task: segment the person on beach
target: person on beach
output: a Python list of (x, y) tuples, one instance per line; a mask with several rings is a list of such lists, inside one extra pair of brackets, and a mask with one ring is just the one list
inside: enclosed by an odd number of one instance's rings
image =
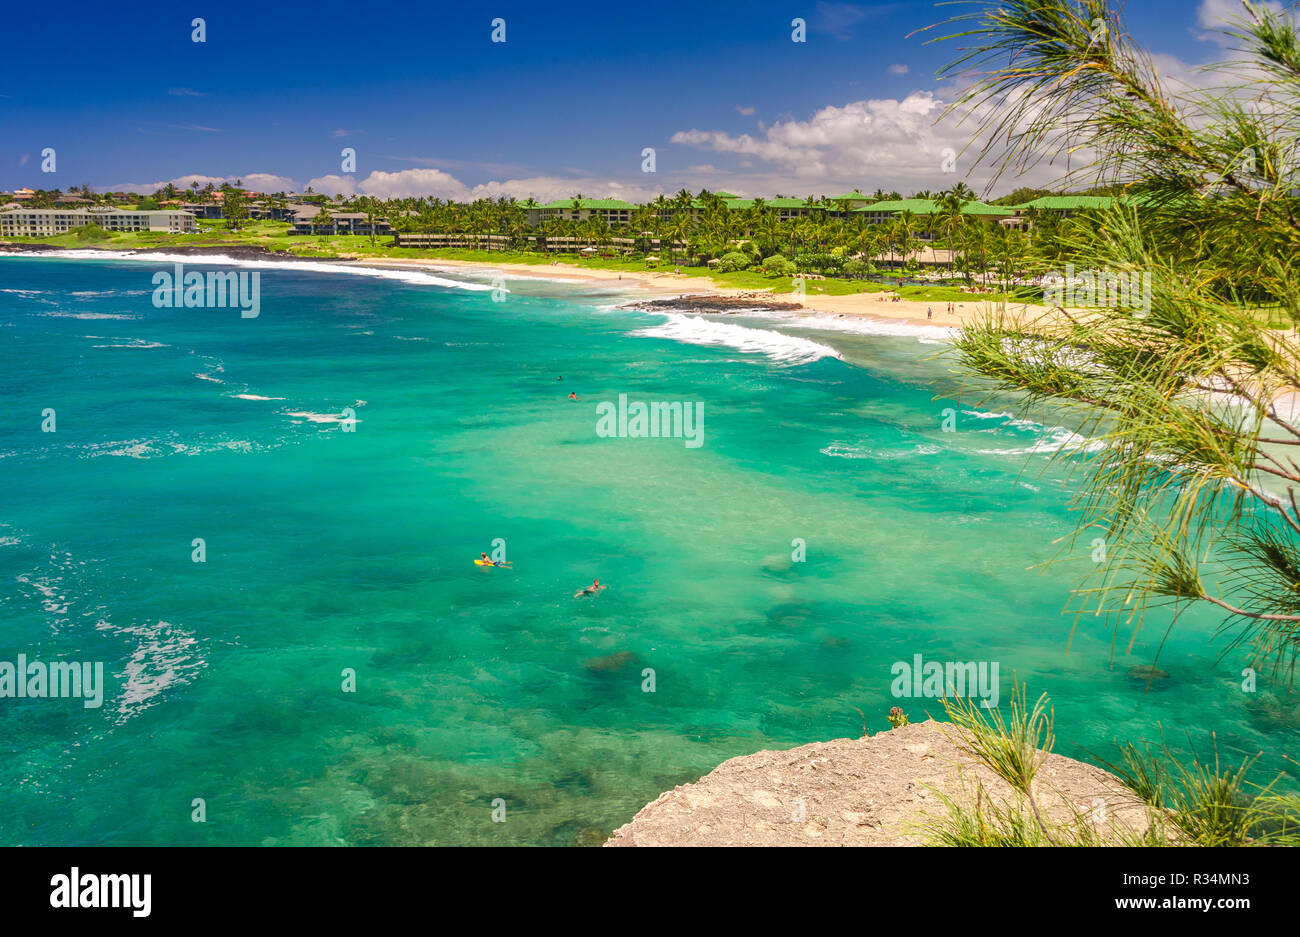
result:
[(927, 319), (931, 319), (932, 317), (932, 307), (927, 307)]
[(593, 584), (574, 593), (574, 597), (581, 597), (590, 595), (594, 595), (599, 591), (608, 587), (600, 584), (598, 578), (593, 580)]

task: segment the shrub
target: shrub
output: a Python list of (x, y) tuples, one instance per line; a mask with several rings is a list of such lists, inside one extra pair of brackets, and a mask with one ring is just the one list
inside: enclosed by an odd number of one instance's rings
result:
[(782, 255), (778, 254), (774, 254), (764, 259), (762, 264), (765, 271), (772, 276), (793, 276), (797, 271), (796, 265)]
[(851, 258), (844, 262), (842, 272), (845, 276), (853, 278), (861, 278), (871, 273), (873, 269), (871, 265), (859, 259)]
[(718, 267), (721, 272), (733, 272), (745, 269), (750, 265), (751, 261), (748, 255), (737, 251), (733, 251), (725, 254), (721, 257)]
[(95, 223), (90, 223), (76, 228), (72, 232), (78, 240), (87, 241), (96, 241), (109, 239), (113, 236), (102, 227)]

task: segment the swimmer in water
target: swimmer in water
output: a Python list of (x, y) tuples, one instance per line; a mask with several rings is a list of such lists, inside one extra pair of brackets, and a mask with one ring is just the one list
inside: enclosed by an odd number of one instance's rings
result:
[(578, 398), (576, 392), (571, 392), (568, 398), (568, 399), (573, 400), (577, 400)]
[(592, 585), (578, 591), (574, 593), (574, 597), (581, 597), (590, 595), (594, 595), (599, 591), (608, 587), (600, 584), (598, 579), (594, 579)]

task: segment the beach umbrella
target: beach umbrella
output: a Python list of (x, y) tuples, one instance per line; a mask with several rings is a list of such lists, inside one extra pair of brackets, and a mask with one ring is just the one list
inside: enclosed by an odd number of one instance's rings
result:
[(656, 255), (651, 255), (644, 258), (647, 261), (658, 261), (660, 258)]

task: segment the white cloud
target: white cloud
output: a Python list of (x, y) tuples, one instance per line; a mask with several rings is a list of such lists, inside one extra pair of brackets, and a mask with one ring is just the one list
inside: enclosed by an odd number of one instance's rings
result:
[(120, 191), (150, 194), (158, 191), (170, 183), (179, 189), (186, 190), (196, 181), (203, 188), (210, 182), (215, 188), (227, 183), (242, 182), (242, 187), (248, 190), (266, 192), (295, 191), (297, 184), (293, 179), (278, 175), (262, 173), (253, 173), (240, 176), (229, 176), (221, 177), (193, 174), (157, 182), (143, 183), (123, 183), (114, 185), (93, 187), (100, 191)]
[[(742, 171), (717, 173), (708, 184), (743, 194), (832, 194), (831, 190), (856, 187), (895, 189), (908, 193), (922, 189), (941, 190), (961, 180), (981, 192), (994, 174), (991, 166), (974, 164), (980, 146), (970, 146), (971, 134), (978, 125), (980, 114), (964, 121), (956, 114), (945, 118), (949, 88), (943, 98), (931, 91), (916, 91), (902, 99), (869, 99), (821, 108), (805, 120), (788, 118), (760, 128), (760, 133), (734, 135), (724, 131), (691, 129), (674, 133), (670, 142), (735, 156)], [(998, 181), (997, 191), (1020, 185), (1044, 186), (1058, 182), (1068, 168), (1062, 157), (1053, 164), (1048, 160), (1019, 175), (1007, 174)], [(943, 172), (946, 156), (955, 155), (956, 172)], [(1086, 162), (1085, 154), (1074, 154), (1073, 169)]]
[(890, 64), (887, 69), (890, 74), (901, 76), (907, 75), (910, 69), (908, 65), (904, 64)]
[[(1236, 33), (1241, 31), (1243, 23), (1249, 21), (1249, 16), (1240, 0), (1202, 0), (1197, 10), (1197, 24), (1205, 30), (1198, 38), (1227, 46), (1237, 46), (1241, 41), (1223, 31)], [(1295, 24), (1300, 25), (1300, 10), (1295, 7), (1288, 9), (1277, 0), (1252, 0), (1252, 5), (1259, 9), (1288, 18)]]
[(571, 196), (579, 192), (588, 197), (609, 197), (635, 201), (644, 201), (657, 195), (662, 189), (614, 180), (589, 177), (538, 176), (487, 182), (470, 186), (442, 170), (430, 168), (418, 168), (391, 172), (375, 171), (363, 178), (351, 175), (329, 175), (309, 180), (307, 184), (316, 191), (328, 194), (365, 195), (380, 198), (414, 197), (419, 196), (466, 201), (484, 198), (512, 197), (523, 200), (532, 197), (542, 202)]
[(752, 116), (755, 112), (755, 108), (751, 106), (744, 106), (736, 105), (735, 110), (742, 115), (747, 116)]

